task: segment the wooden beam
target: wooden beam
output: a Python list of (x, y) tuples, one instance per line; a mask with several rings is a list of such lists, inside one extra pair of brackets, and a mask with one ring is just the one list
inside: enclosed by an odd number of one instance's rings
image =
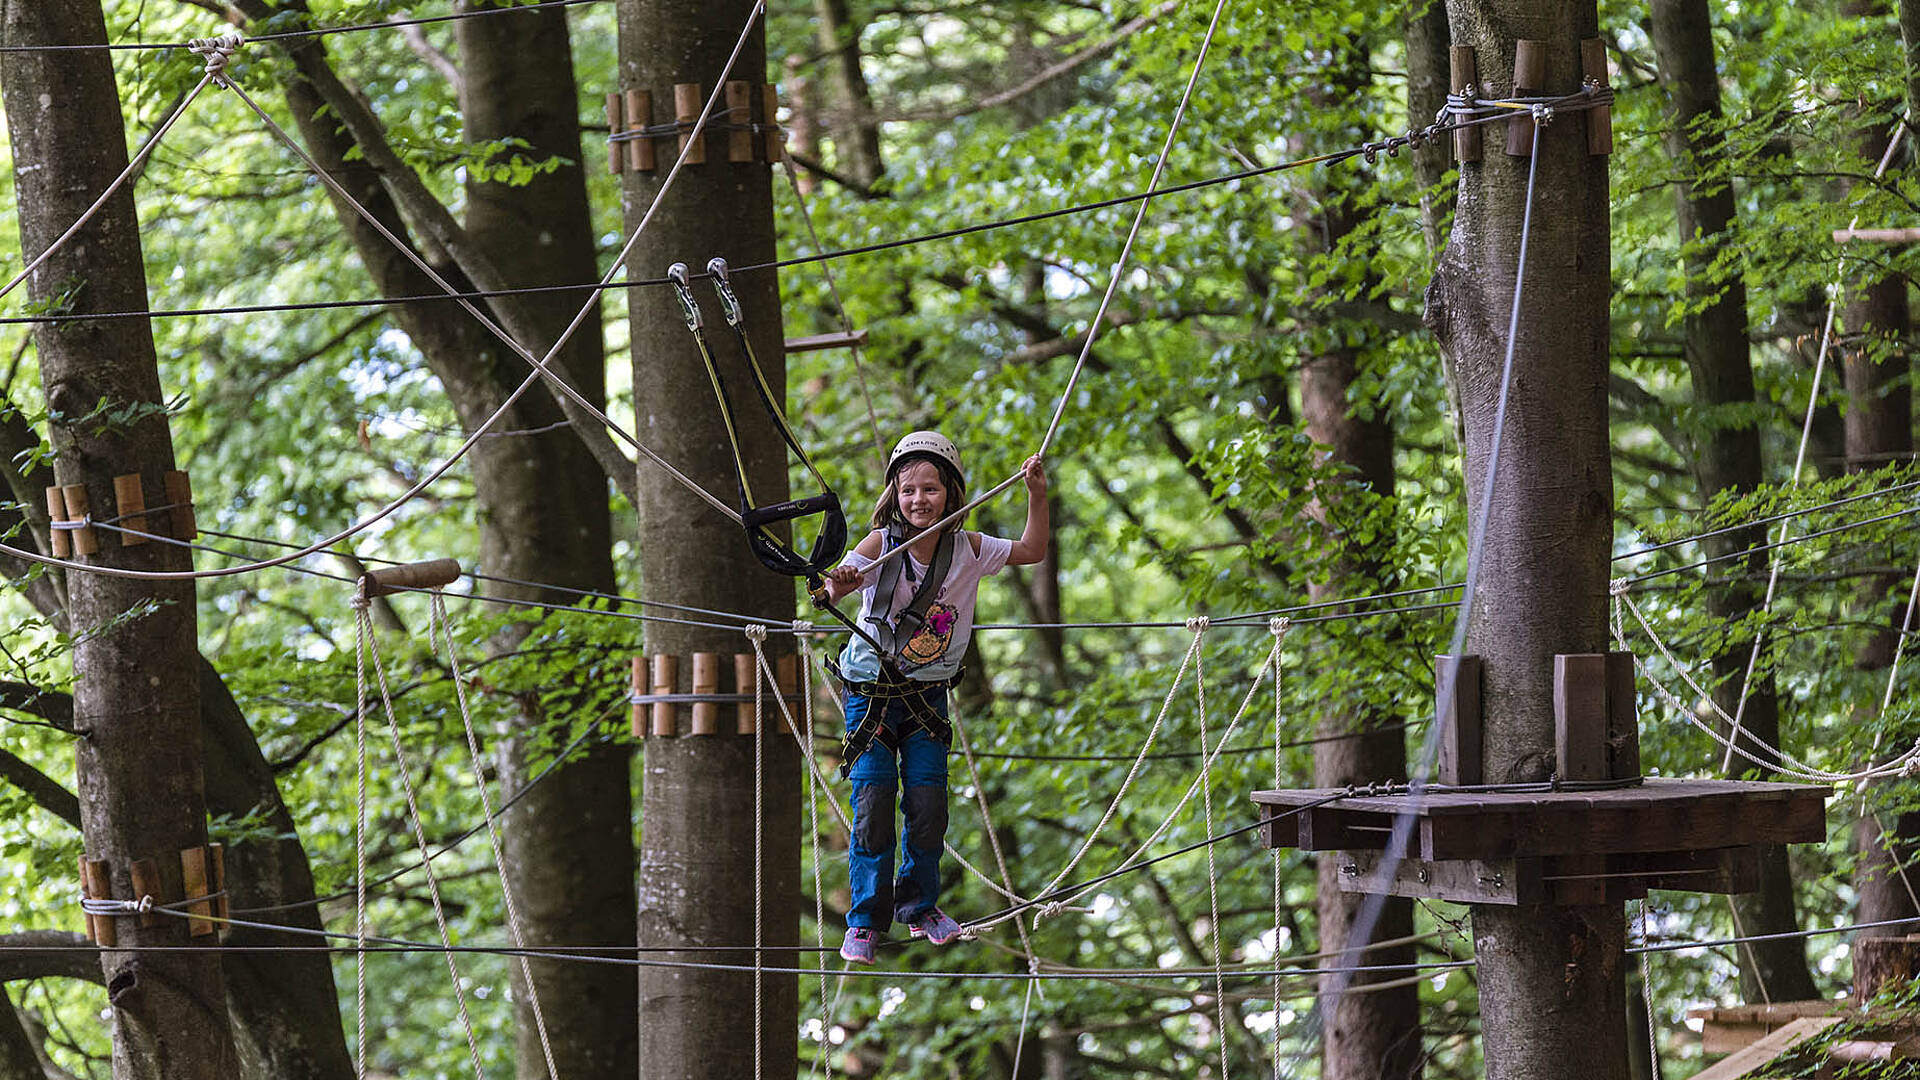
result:
[(1899, 244), (1920, 242), (1920, 227), (1898, 228), (1839, 229), (1832, 232), (1834, 242), (1843, 244), (1855, 241), (1871, 243)]
[(1478, 655), (1440, 656), (1435, 658), (1435, 677), (1436, 697), (1450, 687), (1451, 695), (1439, 704), (1437, 715), (1442, 726), (1437, 778), (1440, 783), (1451, 785), (1474, 785), (1482, 782), (1482, 667)]
[(1840, 1017), (1805, 1017), (1793, 1021), (1696, 1075), (1694, 1080), (1739, 1080), (1784, 1054), (1800, 1042), (1816, 1035), (1828, 1027), (1841, 1022)]
[(1343, 892), (1377, 894), (1440, 900), (1459, 903), (1512, 905), (1541, 902), (1544, 896), (1538, 860), (1469, 860), (1434, 862), (1411, 859), (1398, 860), (1391, 876), (1385, 874), (1384, 857), (1375, 851), (1350, 851), (1339, 854), (1339, 887)]
[(867, 345), (868, 333), (864, 328), (850, 331), (843, 331), (785, 339), (785, 352), (789, 354), (849, 347), (861, 347)]

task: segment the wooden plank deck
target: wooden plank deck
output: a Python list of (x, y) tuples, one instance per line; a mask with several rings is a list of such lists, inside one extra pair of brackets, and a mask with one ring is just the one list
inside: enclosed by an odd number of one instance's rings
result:
[(1699, 851), (1751, 845), (1815, 842), (1825, 839), (1824, 801), (1830, 790), (1824, 786), (1742, 781), (1651, 778), (1636, 787), (1593, 791), (1505, 793), (1440, 792), (1421, 795), (1359, 795), (1321, 806), (1313, 805), (1342, 789), (1256, 791), (1251, 797), (1270, 821), (1265, 833), (1269, 847), (1359, 851), (1384, 849), (1396, 816), (1412, 811), (1417, 820), (1413, 856), (1426, 861), (1510, 859), (1543, 856)]

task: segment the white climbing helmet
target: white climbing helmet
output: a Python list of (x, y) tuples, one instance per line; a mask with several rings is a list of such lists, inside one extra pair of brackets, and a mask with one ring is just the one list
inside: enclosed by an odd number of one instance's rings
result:
[(936, 431), (923, 430), (909, 433), (898, 442), (890, 456), (887, 467), (887, 474), (890, 478), (904, 458), (916, 454), (929, 456), (945, 461), (964, 482), (966, 476), (957, 446), (949, 439)]

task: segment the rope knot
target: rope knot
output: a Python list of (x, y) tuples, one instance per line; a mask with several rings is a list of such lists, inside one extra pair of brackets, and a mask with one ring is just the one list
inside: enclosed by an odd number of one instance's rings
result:
[(1058, 916), (1067, 909), (1064, 901), (1051, 901), (1041, 905), (1036, 909), (1035, 916), (1036, 920)]
[[(1908, 778), (1920, 776), (1920, 755), (1908, 759), (1902, 766), (1901, 775)], [(1920, 751), (1920, 742), (1916, 742), (1915, 751)]]
[(803, 636), (811, 634), (816, 631), (816, 626), (812, 621), (803, 619), (796, 619), (792, 621), (791, 627), (794, 634)]
[(1203, 615), (1195, 615), (1187, 618), (1185, 622), (1185, 627), (1189, 632), (1197, 635), (1206, 632), (1210, 626), (1210, 617)]
[(1630, 589), (1631, 585), (1630, 579), (1622, 578), (1611, 579), (1609, 586), (1609, 595), (1614, 596), (1622, 596)]
[(1283, 615), (1269, 619), (1268, 628), (1271, 634), (1277, 637), (1282, 636), (1287, 633), (1290, 627), (1290, 618)]
[(765, 643), (768, 633), (768, 629), (764, 624), (754, 623), (745, 626), (743, 631), (746, 638), (758, 648)]
[(217, 84), (228, 85), (224, 73), (233, 55), (245, 40), (240, 34), (229, 34), (216, 37), (190, 40), (189, 46), (190, 52), (205, 58), (205, 71)]

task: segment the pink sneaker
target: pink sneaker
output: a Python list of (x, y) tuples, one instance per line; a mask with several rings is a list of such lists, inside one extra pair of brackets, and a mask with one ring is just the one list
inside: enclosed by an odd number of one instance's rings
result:
[(909, 933), (913, 937), (923, 937), (930, 943), (937, 946), (945, 945), (956, 939), (962, 932), (962, 926), (935, 906), (908, 922)]
[(846, 932), (839, 953), (843, 960), (856, 964), (871, 965), (875, 964), (875, 935), (871, 929), (862, 927), (850, 927)]

